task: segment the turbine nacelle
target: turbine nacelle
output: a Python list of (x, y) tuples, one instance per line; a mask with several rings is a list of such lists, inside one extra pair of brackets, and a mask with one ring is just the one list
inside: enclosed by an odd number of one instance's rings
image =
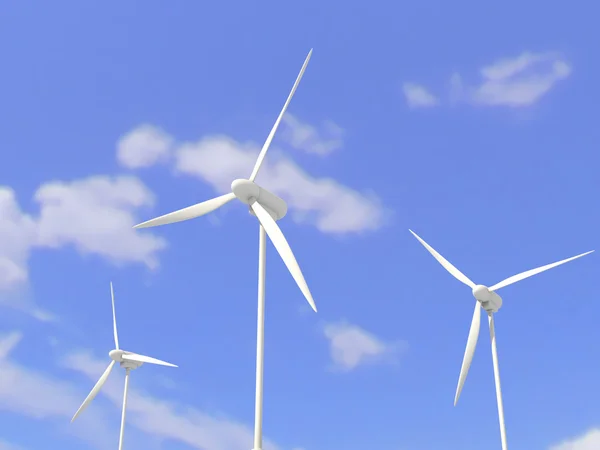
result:
[(125, 355), (131, 355), (133, 353), (118, 349), (114, 349), (109, 352), (109, 357), (114, 361), (119, 363), (122, 368), (129, 369), (133, 370), (139, 368), (144, 363), (139, 361), (135, 361), (128, 359), (127, 360), (122, 357)]
[[(250, 206), (256, 201), (264, 207), (274, 220), (280, 220), (287, 214), (287, 205), (284, 200), (252, 181), (245, 179), (235, 179), (231, 185), (231, 189), (236, 198), (242, 202)], [(250, 213), (255, 215), (252, 209), (250, 207)]]
[(473, 295), (476, 299), (481, 305), (486, 312), (491, 313), (495, 313), (501, 308), (502, 304), (502, 298), (498, 294), (491, 290), (487, 287), (483, 285), (476, 285), (472, 290)]

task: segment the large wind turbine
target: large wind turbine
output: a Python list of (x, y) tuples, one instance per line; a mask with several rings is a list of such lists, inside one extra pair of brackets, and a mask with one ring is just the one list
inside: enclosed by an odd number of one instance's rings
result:
[(502, 299), (496, 292), (497, 290), (552, 268), (592, 253), (593, 250), (579, 255), (521, 273), (510, 277), (490, 287), (475, 284), (416, 234), (411, 230), (409, 230), (445, 269), (457, 279), (471, 288), (476, 301), (475, 308), (472, 320), (455, 396), (454, 405), (456, 406), (458, 400), (468, 373), (477, 343), (480, 327), (481, 307), (487, 312), (490, 332), (493, 362), (496, 392), (501, 438), (502, 450), (507, 450), (507, 442), (503, 407), (495, 332), (494, 315), (502, 307)]
[(105, 383), (113, 368), (116, 362), (119, 362), (121, 367), (126, 370), (125, 377), (125, 383), (122, 410), (122, 414), (118, 449), (122, 450), (123, 446), (124, 428), (125, 423), (128, 387), (130, 371), (140, 367), (143, 363), (147, 363), (174, 367), (178, 366), (150, 357), (122, 350), (119, 345), (116, 321), (113, 286), (110, 283), (111, 291), (113, 319), (113, 324), (115, 348), (109, 352), (109, 356), (112, 360), (93, 388), (71, 420), (72, 423), (93, 400)]
[(249, 212), (257, 217), (259, 224), (258, 303), (257, 326), (256, 375), (254, 450), (262, 450), (263, 381), (264, 353), (264, 315), (265, 303), (266, 233), (284, 262), (292, 276), (313, 310), (317, 311), (313, 298), (293, 253), (282, 232), (276, 222), (284, 217), (287, 212), (287, 206), (285, 201), (254, 182), (263, 161), (277, 129), (298, 86), (310, 59), (312, 53), (311, 49), (304, 63), (288, 97), (278, 117), (261, 150), (249, 179), (237, 179), (232, 182), (231, 187), (232, 192), (192, 206), (156, 218), (135, 226), (134, 228), (146, 228), (178, 222), (202, 216), (215, 210), (236, 198), (249, 207)]

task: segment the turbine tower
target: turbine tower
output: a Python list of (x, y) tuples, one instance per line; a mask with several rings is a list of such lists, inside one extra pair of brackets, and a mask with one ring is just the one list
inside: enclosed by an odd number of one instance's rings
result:
[(284, 217), (287, 212), (287, 205), (284, 200), (254, 182), (279, 125), (296, 90), (307, 66), (312, 53), (312, 48), (305, 60), (300, 72), (284, 105), (260, 152), (249, 179), (237, 179), (232, 182), (230, 193), (209, 200), (159, 217), (137, 225), (133, 228), (144, 228), (174, 223), (195, 218), (210, 213), (236, 198), (249, 207), (250, 214), (255, 215), (259, 222), (258, 292), (256, 369), (254, 450), (262, 450), (263, 383), (264, 351), (265, 272), (266, 268), (266, 236), (267, 234), (306, 299), (316, 313), (316, 306), (304, 277), (293, 253), (287, 241), (276, 222)]
[(495, 332), (494, 315), (502, 306), (502, 299), (496, 292), (497, 290), (542, 272), (584, 256), (593, 252), (593, 250), (582, 254), (540, 267), (526, 271), (508, 278), (490, 287), (482, 285), (477, 285), (468, 278), (415, 233), (409, 230), (442, 266), (457, 279), (472, 289), (472, 293), (476, 300), (475, 307), (462, 364), (454, 402), (456, 406), (469, 370), (479, 336), (481, 309), (487, 311), (491, 341), (491, 345), (499, 420), (502, 450), (507, 450), (507, 441), (499, 369)]
[(109, 356), (112, 360), (71, 420), (71, 423), (86, 409), (104, 385), (116, 362), (119, 362), (121, 367), (125, 369), (125, 383), (123, 399), (122, 412), (119, 440), (119, 450), (123, 449), (124, 426), (125, 424), (127, 400), (130, 371), (139, 368), (143, 363), (147, 363), (174, 367), (178, 366), (150, 357), (130, 352), (120, 349), (119, 345), (115, 312), (114, 295), (112, 281), (110, 284), (111, 290), (113, 321), (113, 325), (115, 348), (109, 352)]

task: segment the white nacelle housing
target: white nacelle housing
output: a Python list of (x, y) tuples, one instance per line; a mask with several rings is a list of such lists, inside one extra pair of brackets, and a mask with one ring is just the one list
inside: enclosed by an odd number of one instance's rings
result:
[(473, 290), (473, 294), (475, 298), (479, 301), (484, 309), (488, 312), (495, 313), (501, 308), (502, 304), (502, 298), (498, 294), (494, 292), (489, 290), (486, 286), (481, 285), (477, 285)]
[[(232, 191), (240, 201), (249, 205), (254, 201), (258, 201), (273, 218), (275, 220), (280, 220), (287, 214), (287, 205), (285, 201), (274, 194), (251, 181), (243, 179), (237, 179), (232, 182), (231, 187)], [(253, 211), (250, 208), (250, 213), (254, 215)]]
[(114, 349), (109, 352), (109, 357), (114, 361), (120, 363), (120, 366), (126, 369), (134, 369), (139, 368), (143, 364), (142, 362), (126, 360), (123, 359), (123, 355), (131, 354), (129, 352), (118, 349)]

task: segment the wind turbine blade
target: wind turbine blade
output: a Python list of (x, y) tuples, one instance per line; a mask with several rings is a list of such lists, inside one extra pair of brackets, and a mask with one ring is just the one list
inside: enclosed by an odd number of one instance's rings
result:
[(481, 307), (478, 301), (476, 301), (475, 308), (473, 315), (472, 320), (462, 364), (454, 402), (454, 406), (456, 406), (464, 385), (474, 354), (478, 338), (480, 327)]
[(249, 179), (250, 181), (254, 181), (256, 177), (270, 145), (281, 121), (298, 86), (307, 66), (312, 54), (312, 48), (306, 58), (298, 76), (286, 101), (273, 127), (264, 144), (258, 157), (251, 175)]
[(87, 407), (95, 397), (98, 393), (106, 381), (115, 363), (114, 359), (109, 365), (86, 398), (71, 420), (72, 423)]
[(113, 286), (112, 282), (110, 283), (111, 291), (112, 308), (113, 318), (114, 339), (115, 343), (115, 349), (119, 349), (118, 335), (117, 330), (116, 317), (115, 310), (114, 295)]
[(496, 342), (495, 331), (495, 327), (493, 314), (488, 314), (488, 320), (489, 324), (491, 341), (494, 372), (495, 383), (498, 409), (500, 430), (501, 436), (502, 450), (507, 450), (507, 442), (505, 422), (501, 388)]
[(261, 225), (262, 225), (277, 251), (308, 302), (314, 311), (317, 312), (316, 306), (304, 277), (292, 251), (286, 239), (275, 221), (271, 216), (256, 200), (251, 206)]
[(195, 205), (170, 213), (150, 220), (134, 226), (135, 229), (152, 227), (179, 222), (199, 217), (215, 210), (229, 202), (235, 198), (235, 196), (232, 192), (224, 195), (217, 197)]
[(473, 282), (461, 272), (448, 261), (434, 249), (430, 246), (415, 233), (411, 230), (409, 230), (419, 241), (432, 255), (445, 269), (457, 279), (466, 285), (472, 288), (472, 289), (477, 285)]
[(560, 265), (566, 263), (594, 252), (594, 250), (588, 252), (569, 258), (550, 264), (534, 269), (529, 270), (524, 272), (510, 277), (500, 282), (489, 288), (489, 290), (494, 291), (512, 284), (555, 267)]
[(142, 355), (131, 353), (127, 354), (123, 354), (121, 359), (126, 360), (132, 361), (146, 363), (154, 364), (173, 367), (179, 367), (175, 365), (155, 358)]

